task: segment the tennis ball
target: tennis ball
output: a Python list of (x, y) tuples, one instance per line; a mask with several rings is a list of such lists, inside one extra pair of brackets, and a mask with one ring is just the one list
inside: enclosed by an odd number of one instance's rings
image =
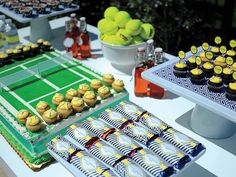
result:
[(125, 27), (125, 29), (127, 32), (128, 33), (133, 36), (139, 35), (141, 33), (142, 29), (142, 22), (138, 19), (132, 19), (134, 20), (130, 20), (129, 23), (128, 21)]
[(114, 20), (115, 16), (119, 11), (118, 8), (112, 6), (110, 7), (109, 7), (105, 10), (104, 14), (104, 18), (110, 20)]
[(146, 40), (151, 39), (153, 38), (155, 34), (155, 30), (153, 26), (152, 25), (148, 23), (144, 23), (143, 25), (142, 23), (142, 30), (140, 34), (141, 37)]
[(118, 42), (117, 37), (116, 35), (105, 35), (103, 39), (104, 42), (109, 44), (118, 45), (122, 45)]
[(134, 44), (139, 44), (143, 42), (144, 41), (142, 37), (138, 36), (134, 36), (131, 43)]
[(97, 26), (100, 32), (106, 34), (111, 35), (116, 34), (117, 30), (118, 32), (118, 27), (115, 22), (110, 20), (104, 19), (103, 19), (99, 21)]
[(101, 33), (99, 37), (101, 41), (102, 40), (105, 38), (106, 34)]
[(131, 43), (132, 39), (131, 35), (130, 35), (125, 31), (127, 30), (121, 29), (116, 33), (117, 40), (120, 45), (129, 45)]
[(115, 23), (116, 23), (118, 27), (123, 28), (124, 28), (126, 24), (130, 19), (131, 21), (131, 18), (129, 14), (125, 11), (119, 11), (115, 16)]

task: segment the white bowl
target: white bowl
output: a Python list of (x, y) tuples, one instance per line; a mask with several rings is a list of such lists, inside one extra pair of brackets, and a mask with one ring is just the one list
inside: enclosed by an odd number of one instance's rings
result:
[(138, 62), (136, 58), (137, 50), (140, 47), (146, 47), (146, 43), (144, 42), (136, 45), (124, 46), (119, 46), (105, 43), (102, 41), (101, 41), (103, 53), (104, 57), (110, 61), (112, 66), (116, 69), (127, 74), (131, 75), (132, 73), (133, 68), (138, 64)]

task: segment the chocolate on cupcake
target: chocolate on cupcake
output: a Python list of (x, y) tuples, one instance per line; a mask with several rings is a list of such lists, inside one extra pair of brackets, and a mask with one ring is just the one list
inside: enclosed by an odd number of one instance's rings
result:
[(174, 71), (173, 71), (175, 76), (178, 77), (186, 77), (187, 75), (188, 68), (186, 64), (182, 62), (177, 62), (179, 63), (176, 63), (174, 67)]
[(205, 80), (205, 76), (202, 70), (198, 68), (194, 68), (196, 69), (192, 69), (190, 72), (190, 79), (193, 84), (195, 84), (199, 85), (203, 84)]
[(214, 65), (211, 63), (209, 62), (207, 62), (203, 64), (202, 69), (205, 74), (206, 77), (208, 78), (212, 76), (214, 72)]
[(186, 63), (188, 67), (189, 70), (191, 70), (197, 67), (197, 65), (194, 57), (190, 57)]
[(236, 101), (236, 82), (232, 83), (229, 83), (229, 85), (226, 89), (226, 96), (228, 99)]

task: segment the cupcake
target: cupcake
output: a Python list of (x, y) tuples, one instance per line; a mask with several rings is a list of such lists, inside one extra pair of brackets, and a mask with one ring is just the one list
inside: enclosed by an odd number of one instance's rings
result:
[(2, 52), (0, 52), (0, 65), (3, 66), (5, 64), (11, 63), (12, 61), (8, 56), (6, 53)]
[(47, 102), (41, 101), (36, 105), (36, 111), (41, 115), (43, 115), (44, 112), (50, 109), (50, 106)]
[(12, 59), (19, 60), (23, 59), (22, 58), (21, 54), (21, 50), (15, 49), (13, 51)]
[(50, 109), (46, 111), (45, 111), (42, 116), (43, 120), (48, 124), (52, 124), (53, 123), (57, 120), (58, 116), (58, 114), (55, 110), (51, 109)]
[(114, 80), (114, 76), (111, 74), (104, 74), (103, 77), (103, 81), (108, 85), (112, 85), (112, 84)]
[(27, 118), (31, 116), (31, 113), (28, 111), (24, 109), (23, 109), (19, 111), (16, 116), (19, 121), (20, 122), (25, 125), (26, 123)]
[(223, 89), (223, 83), (221, 77), (217, 76), (212, 76), (208, 81), (208, 88), (210, 91), (217, 92), (221, 92)]
[(186, 77), (187, 73), (187, 71), (188, 69), (186, 64), (181, 62), (177, 62), (179, 63), (176, 63), (174, 67), (174, 71), (173, 71), (175, 76), (178, 77)]
[(207, 62), (203, 64), (202, 69), (205, 74), (206, 77), (209, 78), (213, 75), (214, 71), (214, 65), (212, 63), (208, 62)]
[(60, 103), (57, 108), (57, 112), (59, 113), (60, 117), (64, 119), (69, 117), (72, 113), (73, 111), (71, 103), (63, 101), (63, 102)]
[(40, 48), (38, 44), (32, 44), (31, 47), (32, 51), (34, 55), (38, 55), (40, 52)]
[(214, 65), (223, 66), (221, 67), (226, 67), (227, 65), (225, 61), (225, 57), (221, 56), (220, 56), (216, 57), (216, 59), (214, 61)]
[(84, 102), (89, 106), (91, 107), (95, 105), (97, 101), (97, 98), (94, 92), (95, 91), (86, 91), (83, 97)]
[(233, 50), (229, 50), (226, 52), (226, 56), (227, 55), (232, 57), (236, 55), (236, 52)]
[(26, 128), (32, 132), (36, 132), (40, 130), (42, 125), (42, 122), (40, 118), (36, 116), (32, 116), (28, 117), (25, 126), (26, 124)]
[(222, 77), (224, 84), (228, 84), (227, 85), (231, 82), (233, 81), (233, 75), (232, 77), (233, 71), (231, 68), (225, 67), (227, 68), (224, 68), (222, 73)]
[(52, 101), (52, 103), (57, 107), (60, 103), (64, 101), (65, 99), (64, 95), (60, 94), (61, 93), (57, 93), (53, 96)]
[(77, 113), (82, 112), (85, 106), (84, 104), (84, 100), (83, 99), (78, 97), (74, 97), (71, 102), (72, 107), (75, 113), (76, 112)]
[(220, 52), (219, 47), (213, 47), (212, 46), (211, 51), (214, 55), (215, 56), (220, 54)]
[(232, 67), (231, 67), (233, 71), (236, 71), (236, 62), (234, 63), (233, 63)]
[(24, 46), (22, 45), (17, 45), (16, 48), (17, 49), (21, 51), (22, 53)]
[(37, 44), (41, 47), (42, 47), (44, 40), (42, 39), (38, 39), (37, 42)]
[(99, 89), (102, 85), (101, 81), (96, 79), (93, 79), (91, 82), (90, 87), (94, 89), (94, 90), (98, 90), (98, 87)]
[(205, 76), (202, 70), (198, 68), (194, 68), (196, 69), (192, 69), (190, 72), (190, 79), (193, 84), (195, 84), (199, 85), (203, 84), (205, 80)]
[(89, 91), (90, 90), (90, 86), (87, 84), (80, 84), (78, 89), (78, 93), (81, 95), (84, 95), (86, 91)]
[(66, 98), (70, 101), (74, 98), (72, 97), (77, 97), (78, 96), (78, 92), (74, 89), (70, 88), (72, 89), (69, 89), (66, 93)]
[(120, 92), (124, 90), (124, 85), (123, 81), (118, 79), (119, 80), (115, 80), (112, 84), (112, 88), (117, 92)]
[(22, 14), (23, 17), (30, 18), (32, 17), (33, 8), (31, 7), (27, 7), (23, 6), (19, 8), (19, 13)]
[(31, 48), (29, 46), (25, 46), (23, 49), (23, 54), (24, 58), (29, 58), (31, 55)]
[(202, 62), (204, 63), (209, 61), (206, 57), (205, 52), (201, 52), (203, 53), (199, 53), (201, 54), (199, 55), (201, 59)]
[(109, 88), (107, 86), (103, 86), (99, 88), (98, 91), (99, 96), (103, 99), (104, 99), (110, 96), (111, 94)]
[(191, 57), (191, 59), (190, 57), (186, 63), (187, 65), (189, 70), (191, 70), (197, 67), (197, 65), (194, 57)]
[(41, 44), (41, 48), (44, 50), (42, 51), (49, 51), (53, 48), (52, 47), (49, 41), (44, 41), (42, 45)]
[(12, 59), (14, 49), (10, 48), (11, 49), (7, 49), (6, 52), (10, 59), (11, 57)]
[(226, 96), (228, 99), (236, 101), (236, 82), (232, 83), (229, 83), (229, 85), (226, 89)]

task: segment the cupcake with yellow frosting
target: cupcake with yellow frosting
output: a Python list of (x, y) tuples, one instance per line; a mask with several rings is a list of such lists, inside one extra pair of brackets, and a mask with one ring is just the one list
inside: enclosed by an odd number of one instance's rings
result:
[(214, 71), (214, 65), (212, 63), (208, 62), (207, 62), (203, 64), (202, 69), (205, 74), (206, 77), (209, 78), (213, 75)]
[(111, 94), (109, 88), (107, 86), (103, 86), (99, 88), (98, 91), (99, 96), (103, 99), (104, 99), (110, 96)]
[(103, 77), (103, 81), (108, 85), (112, 85), (112, 84), (114, 80), (114, 76), (111, 74), (104, 74)]
[(41, 44), (41, 48), (44, 50), (42, 51), (50, 51), (52, 48), (51, 43), (48, 41), (44, 41), (42, 45)]
[(208, 62), (210, 60), (206, 58), (206, 56), (205, 52), (201, 52), (203, 53), (199, 53), (201, 54), (199, 55), (201, 59), (202, 63)]
[(223, 89), (223, 85), (222, 78), (219, 76), (212, 76), (208, 81), (208, 89), (213, 92), (221, 92)]
[(229, 50), (226, 52), (226, 56), (227, 55), (231, 57), (235, 56), (236, 54), (236, 52), (233, 50)]
[(11, 63), (11, 60), (6, 53), (2, 52), (0, 52), (0, 66), (3, 66), (4, 64)]
[(15, 49), (13, 51), (12, 59), (17, 60), (21, 60), (22, 59), (21, 50)]
[(96, 104), (97, 100), (97, 98), (94, 91), (86, 91), (84, 95), (83, 94), (83, 99), (86, 104), (91, 107), (92, 107)]
[(26, 123), (27, 118), (31, 116), (31, 113), (28, 111), (24, 109), (23, 109), (19, 111), (16, 116), (19, 121), (20, 122), (25, 125)]
[(37, 43), (39, 46), (40, 47), (43, 45), (44, 39), (39, 39), (38, 38)]
[(26, 58), (30, 57), (31, 55), (32, 57), (31, 52), (31, 48), (29, 46), (25, 46), (23, 49), (23, 56)]
[(63, 102), (60, 103), (57, 108), (57, 112), (59, 113), (60, 117), (65, 119), (66, 118), (67, 118), (71, 115), (73, 111), (71, 103), (63, 101)]
[(75, 113), (76, 112), (77, 113), (82, 112), (85, 106), (84, 104), (84, 100), (83, 99), (78, 97), (74, 97), (71, 102), (72, 107)]
[(90, 84), (90, 87), (94, 89), (95, 91), (99, 90), (97, 89), (100, 88), (102, 85), (101, 81), (97, 79), (93, 79)]
[(90, 90), (90, 86), (87, 84), (80, 84), (78, 89), (78, 93), (81, 95), (84, 95), (86, 91), (89, 91)]
[(231, 67), (233, 71), (236, 71), (236, 62), (234, 63), (233, 63), (232, 67)]
[(73, 98), (78, 96), (78, 94), (77, 90), (70, 88), (72, 89), (69, 89), (66, 93), (66, 98), (69, 100), (67, 101), (71, 101)]
[(232, 83), (229, 83), (229, 85), (226, 89), (226, 96), (228, 99), (236, 101), (236, 82)]
[(177, 62), (174, 67), (174, 71), (173, 72), (176, 77), (186, 77), (188, 68), (186, 64), (182, 62)]
[(58, 114), (55, 110), (51, 109), (48, 110), (44, 112), (42, 117), (44, 121), (48, 124), (52, 124), (53, 123), (57, 120), (58, 116)]
[(42, 122), (40, 118), (36, 116), (31, 116), (27, 118), (26, 124), (26, 128), (32, 132), (36, 132), (40, 130), (42, 126)]
[(50, 106), (47, 102), (41, 101), (36, 105), (36, 111), (41, 115), (43, 115), (44, 112), (50, 109)]
[(219, 47), (213, 47), (212, 46), (211, 51), (214, 55), (219, 55), (220, 53)]
[(216, 57), (216, 59), (214, 61), (214, 65), (223, 66), (221, 67), (226, 67), (227, 66), (226, 62), (225, 57), (221, 56), (220, 56)]
[(124, 85), (123, 80), (120, 80), (119, 79), (115, 80), (112, 84), (112, 88), (117, 92), (120, 92), (124, 90)]
[(40, 53), (40, 48), (38, 44), (32, 44), (31, 47), (33, 54), (36, 55)]
[(197, 67), (197, 65), (194, 57), (190, 57), (186, 63), (188, 67), (189, 70), (191, 70)]
[(231, 68), (227, 67), (225, 68), (224, 68), (222, 73), (222, 77), (224, 84), (228, 84), (227, 85), (231, 82), (233, 81), (233, 75), (232, 77), (233, 71)]
[(198, 68), (194, 68), (196, 69), (192, 69), (190, 72), (190, 79), (193, 84), (195, 84), (199, 85), (203, 84), (205, 80), (205, 76), (202, 70)]
[(52, 103), (57, 107), (60, 103), (64, 101), (65, 99), (64, 95), (60, 94), (61, 93), (57, 93), (53, 96), (52, 101)]
[(7, 55), (11, 58), (12, 58), (14, 49), (10, 48), (6, 50)]

